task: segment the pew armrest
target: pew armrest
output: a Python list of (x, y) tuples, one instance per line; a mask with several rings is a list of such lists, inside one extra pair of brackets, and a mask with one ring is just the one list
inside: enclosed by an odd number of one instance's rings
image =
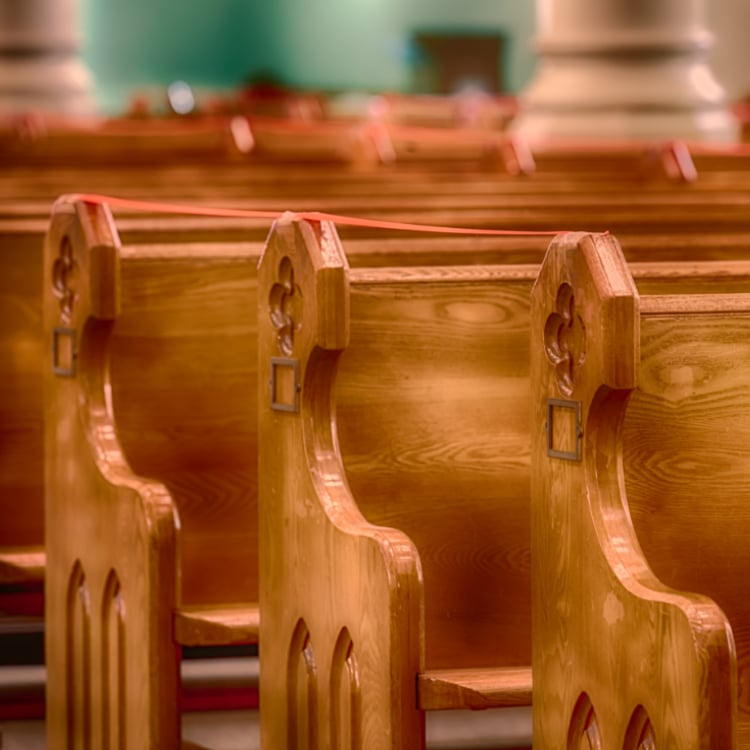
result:
[(0, 584), (4, 585), (13, 584), (22, 584), (43, 582), (46, 563), (46, 554), (43, 548), (34, 546), (35, 547), (26, 547), (8, 548), (0, 552)]
[(212, 608), (204, 607), (182, 607), (175, 612), (174, 623), (175, 641), (184, 646), (204, 646), (233, 645), (257, 643), (260, 624), (259, 606)]
[(530, 667), (516, 668), (487, 668), (427, 670), (418, 676), (418, 703), (421, 710), (470, 709), (474, 710), (499, 707), (531, 705), (532, 695), (532, 673)]

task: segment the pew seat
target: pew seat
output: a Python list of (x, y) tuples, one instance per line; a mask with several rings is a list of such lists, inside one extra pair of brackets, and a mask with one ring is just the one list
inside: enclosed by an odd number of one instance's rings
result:
[(531, 668), (489, 668), (436, 670), (426, 669), (418, 675), (417, 696), (417, 706), (423, 710), (457, 710), (464, 709), (477, 710), (500, 706), (527, 706), (531, 704), (532, 690), (532, 679)]
[(0, 552), (0, 585), (31, 583), (43, 581), (44, 571), (46, 564), (46, 556), (43, 546), (16, 547), (5, 547)]

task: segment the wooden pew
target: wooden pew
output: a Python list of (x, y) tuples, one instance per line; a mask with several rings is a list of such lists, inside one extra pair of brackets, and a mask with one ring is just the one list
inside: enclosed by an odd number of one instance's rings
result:
[[(322, 229), (302, 222), (278, 222), (262, 258), (259, 285), (259, 505), (261, 706), (261, 743), (271, 747), (422, 747), (425, 710), (529, 705), (531, 697), (531, 609), (529, 513), (529, 296), (537, 266), (398, 269), (348, 269), (342, 249), (328, 229), (325, 244), (319, 240)], [(665, 291), (677, 280), (695, 291), (733, 284), (735, 289), (750, 290), (747, 275), (728, 282), (724, 265), (643, 264), (636, 269), (642, 289)]]
[(534, 745), (540, 749), (583, 745), (604, 748), (750, 748), (750, 702), (747, 691), (750, 645), (750, 597), (744, 573), (748, 566), (747, 524), (749, 409), (747, 394), (750, 294), (686, 294), (678, 281), (663, 294), (640, 294), (613, 238), (571, 236), (548, 252), (532, 297), (532, 522)]
[[(207, 253), (194, 246), (141, 255), (120, 248), (113, 221), (100, 206), (61, 204), (56, 209), (45, 250), (45, 428), (47, 685), (47, 718), (49, 747), (108, 745), (126, 748), (174, 747), (179, 733), (177, 691), (178, 646), (254, 642), (258, 626), (254, 523), (254, 405), (244, 395), (255, 383), (254, 317), (242, 313), (254, 299), (255, 257), (240, 245)], [(216, 382), (222, 385), (220, 397), (210, 391)]]
[[(180, 237), (180, 238), (183, 242), (186, 237), (188, 235), (184, 234)], [(193, 231), (193, 230), (188, 228), (190, 230), (188, 231)], [(157, 226), (159, 222), (156, 222)], [(184, 229), (183, 231), (185, 231)]]
[(373, 97), (369, 109), (374, 120), (393, 125), (427, 127), (448, 129), (458, 127), (472, 127), (476, 129), (501, 130), (509, 123), (517, 108), (515, 98), (490, 95), (483, 92), (470, 92), (451, 95), (408, 95), (387, 92)]
[[(57, 206), (45, 250), (45, 338), (50, 342), (43, 366), (48, 395), (46, 414), (47, 632), (66, 634), (48, 642), (48, 718), (52, 747), (58, 736), (96, 737), (106, 730), (127, 747), (173, 746), (176, 737), (175, 668), (177, 646), (251, 641), (257, 630), (255, 540), (255, 369), (254, 308), (256, 255), (244, 245), (119, 247), (115, 227), (103, 207), (62, 202)], [(431, 240), (431, 248), (414, 249), (426, 261), (466, 259), (470, 244)], [(383, 263), (384, 247), (366, 247), (354, 261)], [(409, 257), (402, 242), (390, 261)], [(211, 398), (220, 385), (222, 398)], [(56, 358), (58, 372), (49, 372)]]
[[(42, 509), (42, 362), (47, 344), (42, 329), (43, 236), (50, 222), (39, 219), (34, 221), (7, 221), (0, 242), (3, 272), (0, 284), (0, 365), (7, 392), (0, 402), (0, 434), (4, 448), (0, 457), (0, 515), (9, 520), (0, 526), (0, 583), (42, 582), (44, 563)], [(354, 265), (378, 266), (406, 263), (419, 265), (473, 263), (539, 262), (546, 243), (538, 237), (448, 237), (413, 236), (407, 240), (388, 238), (353, 240), (347, 245)], [(270, 221), (208, 219), (185, 217), (126, 218), (118, 221), (118, 237), (129, 246), (137, 245), (139, 253), (156, 256), (170, 251), (162, 245), (191, 245), (200, 255), (223, 254), (229, 241), (250, 257), (259, 257)]]
[[(277, 164), (237, 164), (222, 162), (210, 166), (195, 160), (177, 160), (166, 150), (146, 165), (135, 163), (113, 170), (100, 163), (71, 158), (66, 166), (54, 168), (8, 167), (0, 183), (3, 196), (16, 200), (37, 196), (52, 199), (63, 193), (85, 190), (142, 197), (154, 190), (173, 200), (177, 198), (206, 199), (218, 186), (224, 198), (232, 195), (243, 200), (276, 196), (282, 191), (289, 199), (339, 195), (442, 195), (457, 197), (473, 195), (584, 194), (632, 193), (673, 191), (678, 188), (690, 193), (720, 188), (726, 192), (744, 190), (743, 170), (747, 172), (747, 158), (740, 154), (726, 158), (726, 165), (702, 169), (694, 181), (667, 179), (669, 172), (659, 160), (650, 160), (639, 153), (621, 154), (619, 164), (608, 169), (601, 166), (602, 157), (587, 160), (584, 155), (560, 156), (560, 165), (547, 172), (541, 169), (523, 179), (502, 173), (488, 174), (482, 170), (456, 171), (438, 160), (420, 167), (385, 169), (364, 172), (337, 170), (333, 180), (330, 165), (307, 164), (285, 161), (282, 168)], [(586, 171), (589, 161), (598, 166), (598, 171)]]
[(191, 160), (205, 164), (226, 162), (244, 157), (236, 140), (229, 117), (210, 117), (190, 119), (169, 118), (161, 120), (146, 120), (121, 118), (109, 120), (51, 121), (43, 116), (34, 115), (14, 123), (0, 122), (0, 157), (5, 166), (25, 166), (34, 165), (39, 169), (69, 165), (75, 162), (110, 167), (138, 163), (144, 166), (154, 163), (154, 159)]
[[(414, 227), (383, 227), (383, 223), (418, 225), (513, 232), (561, 231), (570, 226), (583, 227), (590, 231), (613, 231), (627, 243), (634, 237), (660, 234), (673, 236), (682, 233), (704, 233), (717, 229), (726, 234), (744, 234), (747, 230), (747, 217), (750, 195), (717, 193), (714, 197), (675, 194), (639, 201), (626, 195), (586, 200), (545, 197), (515, 201), (493, 206), (494, 200), (457, 201), (457, 208), (447, 208), (440, 204), (449, 202), (436, 199), (434, 207), (429, 196), (409, 201), (363, 199), (357, 202), (318, 201), (318, 210), (344, 216), (353, 216), (371, 223), (358, 225), (340, 220), (341, 230), (346, 238), (370, 238), (382, 235), (385, 228), (394, 236), (413, 236)], [(206, 241), (217, 225), (227, 232), (233, 230), (249, 241), (264, 240), (272, 218), (248, 218), (241, 215), (243, 209), (240, 205), (237, 215), (223, 217), (183, 216), (175, 224), (174, 231), (184, 236), (187, 231), (197, 233), (196, 240)], [(122, 217), (123, 234), (132, 232), (141, 241), (157, 241), (167, 219), (156, 208), (150, 216), (147, 206), (134, 209), (116, 208), (117, 214)], [(0, 221), (0, 247), (11, 241), (35, 243), (46, 220), (38, 219), (8, 219)], [(277, 201), (260, 204), (264, 211), (278, 214), (285, 209), (281, 198)], [(309, 200), (300, 202), (300, 212), (313, 203)], [(194, 211), (199, 214), (202, 208), (198, 204)]]
[[(6, 487), (2, 494), (7, 497), (15, 496), (19, 489), (38, 497), (41, 490), (40, 476), (27, 461), (29, 455), (40, 456), (41, 440), (39, 397), (29, 398), (28, 393), (40, 393), (38, 381), (38, 364), (41, 354), (40, 319), (34, 298), (38, 293), (41, 259), (37, 248), (41, 249), (41, 234), (47, 223), (39, 220), (35, 222), (11, 221), (6, 223), (3, 244), (4, 263), (9, 262), (3, 298), (8, 325), (0, 343), (8, 354), (3, 360), (6, 366), (11, 395), (4, 408), (8, 410), (3, 428), (6, 435), (15, 434), (18, 439), (8, 441), (13, 447), (5, 454), (8, 466), (3, 475)], [(147, 242), (168, 239), (172, 242), (203, 241), (213, 238), (236, 241), (254, 236), (257, 244), (265, 237), (269, 221), (187, 218), (171, 219), (161, 218), (123, 219), (119, 222), (120, 235), (127, 242)], [(0, 559), (0, 573), (7, 580), (40, 580), (43, 564), (41, 545), (41, 515), (17, 521), (23, 525), (22, 530), (9, 525), (7, 539), (3, 545), (7, 550)], [(744, 254), (746, 243), (743, 236), (728, 242), (696, 246), (695, 257), (732, 257), (736, 251), (741, 258)], [(471, 244), (474, 262), (499, 262), (500, 256), (491, 254), (504, 243), (499, 240), (475, 239)], [(528, 244), (516, 237), (510, 242), (517, 252), (525, 243), (532, 255), (514, 255), (516, 261), (532, 261), (539, 257), (540, 246), (535, 237)], [(446, 240), (430, 241), (421, 247), (433, 248), (411, 260), (416, 263), (434, 262), (428, 255), (434, 250), (440, 250)], [(687, 244), (664, 243), (659, 251), (663, 257), (683, 253)], [(396, 241), (391, 240), (389, 249), (384, 242), (378, 262), (372, 255), (362, 263), (386, 263)], [(634, 241), (630, 241), (630, 258), (643, 257)], [(734, 212), (743, 220), (741, 201)], [(563, 214), (553, 212), (554, 220), (563, 222)], [(416, 252), (414, 241), (410, 239), (408, 252)], [(434, 219), (448, 218), (441, 212), (432, 215)], [(648, 251), (654, 246), (648, 239), (644, 245)], [(543, 222), (549, 228), (554, 225), (551, 218)], [(721, 213), (725, 210), (720, 204), (717, 210)], [(353, 230), (342, 228), (345, 235)], [(479, 251), (481, 245), (490, 252)], [(357, 255), (356, 245), (350, 246)], [(31, 502), (29, 508), (39, 507)]]
[(635, 169), (640, 179), (663, 168), (674, 179), (692, 181), (704, 170), (747, 168), (748, 149), (739, 146), (731, 148), (669, 142), (648, 144), (614, 143), (596, 147), (579, 143), (553, 143), (534, 153), (520, 139), (489, 130), (466, 127), (406, 127), (382, 122), (304, 121), (291, 119), (235, 116), (184, 120), (121, 120), (74, 127), (30, 121), (24, 133), (0, 128), (0, 152), (6, 165), (64, 166), (74, 160), (83, 165), (153, 164), (155, 159), (161, 162), (227, 163), (249, 157), (254, 167), (277, 160), (339, 164), (352, 173), (382, 171), (384, 166), (397, 164), (400, 172), (431, 166), (452, 172), (503, 171), (528, 174), (539, 170), (548, 174), (577, 173), (611, 177)]
[[(131, 278), (130, 287), (122, 285), (123, 294), (128, 288), (133, 297), (136, 307), (128, 308), (128, 312), (120, 316), (114, 326), (113, 342), (111, 351), (112, 359), (110, 363), (109, 372), (112, 400), (109, 410), (116, 409), (118, 403), (128, 403), (130, 399), (134, 399), (139, 388), (155, 387), (158, 391), (158, 398), (152, 394), (147, 396), (146, 404), (157, 402), (167, 404), (166, 393), (172, 394), (174, 383), (178, 381), (180, 369), (195, 370), (197, 365), (188, 358), (197, 350), (206, 349), (203, 355), (208, 361), (210, 347), (206, 348), (195, 344), (195, 348), (182, 349), (178, 346), (171, 372), (179, 372), (170, 379), (166, 374), (162, 373), (169, 381), (168, 385), (164, 386), (165, 390), (158, 390), (157, 386), (152, 381), (147, 384), (142, 383), (143, 378), (138, 379), (138, 355), (130, 359), (135, 347), (141, 348), (144, 342), (148, 343), (149, 337), (156, 338), (157, 342), (152, 342), (147, 351), (163, 351), (167, 348), (164, 340), (158, 341), (158, 334), (153, 331), (154, 323), (157, 319), (155, 310), (164, 304), (164, 297), (162, 293), (169, 284), (170, 273), (174, 274), (176, 287), (172, 291), (173, 295), (167, 295), (167, 299), (174, 300), (179, 298), (177, 292), (181, 288), (180, 284), (185, 282), (185, 275), (178, 275), (178, 269), (185, 273), (185, 267), (176, 262), (180, 258), (191, 267), (197, 278), (193, 278), (192, 282), (186, 286), (199, 298), (192, 303), (185, 302), (186, 307), (197, 307), (198, 311), (195, 315), (200, 320), (201, 314), (208, 315), (209, 308), (208, 303), (201, 303), (199, 294), (210, 295), (215, 280), (213, 275), (207, 275), (207, 267), (211, 266), (212, 270), (220, 274), (220, 270), (214, 269), (213, 265), (216, 261), (216, 248), (211, 248), (209, 253), (193, 245), (187, 248), (172, 248), (175, 252), (171, 254), (167, 248), (156, 249), (152, 248), (150, 252), (141, 253), (135, 248), (121, 257), (121, 273), (123, 279)], [(165, 452), (168, 447), (174, 447), (169, 440), (170, 432), (158, 428), (153, 433), (147, 430), (147, 419), (153, 415), (142, 410), (131, 410), (123, 407), (116, 434), (121, 443), (125, 446), (125, 453), (130, 461), (132, 468), (136, 468), (148, 475), (161, 479), (171, 491), (168, 496), (178, 504), (182, 525), (179, 530), (179, 535), (187, 540), (192, 534), (195, 547), (199, 547), (200, 543), (195, 541), (195, 537), (200, 535), (195, 531), (196, 524), (200, 530), (203, 517), (196, 521), (194, 516), (190, 515), (193, 503), (191, 502), (196, 496), (196, 492), (200, 492), (202, 496), (211, 486), (220, 486), (221, 480), (207, 480), (204, 475), (201, 479), (195, 479), (196, 483), (191, 494), (189, 486), (194, 477), (181, 470), (180, 459), (171, 454), (167, 458), (162, 452), (162, 448)], [(218, 615), (209, 611), (196, 612), (195, 608), (190, 606), (195, 604), (188, 595), (187, 599), (183, 590), (182, 607), (178, 591), (174, 596), (169, 596), (169, 591), (161, 590), (158, 599), (161, 608), (158, 613), (152, 613), (153, 617), (162, 619), (162, 628), (164, 620), (168, 621), (176, 607), (179, 613), (174, 624), (174, 635), (170, 635), (168, 623), (166, 627), (167, 632), (166, 641), (161, 639), (166, 637), (162, 634), (158, 636), (142, 624), (143, 632), (150, 633), (149, 639), (144, 638), (137, 642), (142, 644), (159, 642), (161, 647), (157, 649), (161, 659), (169, 660), (175, 647), (173, 642), (183, 643), (199, 642), (207, 638), (210, 642), (237, 639), (236, 630), (242, 630), (241, 638), (249, 638), (247, 630), (243, 630), (237, 621), (226, 613)], [(55, 623), (64, 622), (68, 623), (67, 627), (76, 628), (78, 624), (75, 615), (70, 615), (65, 607), (71, 604), (70, 600), (61, 601), (64, 597), (62, 592), (70, 592), (70, 581), (77, 582), (80, 577), (81, 570), (85, 571), (90, 586), (94, 586), (98, 573), (90, 573), (88, 558), (84, 567), (82, 560), (80, 566), (75, 566), (74, 555), (76, 560), (89, 545), (80, 543), (82, 538), (86, 538), (85, 534), (90, 532), (91, 517), (86, 521), (87, 514), (81, 513), (73, 513), (73, 515), (68, 514), (65, 521), (54, 523), (51, 528), (64, 528), (67, 532), (50, 547), (50, 554), (61, 560), (60, 564), (51, 565), (51, 569), (55, 569), (55, 580), (49, 582), (53, 589), (49, 595), (48, 602), (54, 602), (49, 615)], [(92, 257), (113, 257), (112, 248), (116, 247), (115, 234), (107, 221), (102, 225), (96, 222), (89, 226), (90, 222), (87, 218), (94, 209), (90, 207), (80, 207), (77, 219), (65, 213), (70, 214), (70, 210), (65, 211), (60, 207), (62, 214), (57, 220), (65, 224), (71, 221), (75, 229), (67, 229), (60, 227), (56, 230), (59, 235), (69, 234), (71, 238), (78, 238), (78, 242), (72, 242), (73, 249), (90, 248)], [(79, 260), (78, 274), (70, 274), (70, 269), (65, 270), (66, 266), (65, 253), (59, 257), (52, 252), (51, 248), (55, 248), (59, 251), (66, 244), (54, 239), (58, 235), (53, 234), (48, 249), (51, 255), (47, 260), (45, 275), (46, 279), (55, 281), (57, 292), (65, 300), (69, 281), (75, 281), (75, 289), (79, 295), (79, 300), (85, 300), (87, 296), (84, 292), (87, 288), (84, 278), (87, 266), (102, 272), (107, 270), (106, 265), (91, 264), (83, 259)], [(189, 410), (184, 401), (193, 406), (198, 402), (197, 397), (193, 398), (193, 393), (188, 393), (180, 404), (173, 407), (175, 424), (169, 425), (174, 432), (182, 437), (180, 441), (180, 448), (187, 452), (187, 459), (183, 453), (182, 460), (192, 460), (199, 455), (209, 455), (210, 451), (202, 443), (200, 449), (196, 447), (193, 437), (197, 440), (194, 433), (206, 429), (204, 422), (197, 426), (190, 421)], [(50, 401), (51, 409), (67, 410), (59, 423), (56, 416), (53, 420), (51, 415), (50, 424), (70, 424), (77, 429), (82, 429), (80, 424), (85, 424), (86, 420), (81, 420), (74, 408), (76, 403), (76, 399), (65, 398), (65, 390), (82, 387), (70, 382), (63, 378), (63, 383), (60, 387), (58, 382), (63, 376), (53, 379), (53, 389), (56, 393), (59, 387), (58, 397)], [(105, 417), (107, 412), (106, 402), (102, 408), (101, 402), (94, 397), (97, 388), (103, 387), (104, 379), (100, 371), (94, 369), (94, 373), (87, 376), (88, 384), (84, 384), (83, 388), (95, 413), (90, 419), (103, 417), (99, 410), (103, 408)], [(192, 337), (200, 338), (198, 334), (191, 327), (196, 325), (196, 319), (189, 316), (184, 316), (185, 309), (175, 303), (174, 308), (166, 307), (167, 320), (179, 321), (179, 326), (184, 326), (187, 330), (184, 335), (189, 342)], [(67, 450), (69, 445), (75, 445), (81, 448), (81, 442), (67, 439), (63, 442), (55, 439), (59, 433), (49, 433), (51, 455), (60, 455), (60, 472), (63, 466), (69, 466), (68, 458), (63, 459), (62, 454)], [(105, 578), (104, 572), (108, 575), (110, 570), (119, 570), (119, 563), (115, 564), (112, 560), (117, 557), (110, 549), (112, 555), (105, 563), (96, 556), (103, 554), (98, 552), (91, 551), (92, 560), (90, 564), (94, 566), (102, 566), (104, 571), (99, 570), (99, 585), (103, 587), (103, 580), (113, 582), (111, 577)], [(238, 255), (246, 269), (254, 269), (254, 262), (246, 262), (252, 254), (247, 252), (247, 248), (231, 249), (225, 248), (224, 261), (236, 268), (239, 262)], [(109, 443), (101, 449), (99, 456), (108, 458), (112, 463), (118, 454), (113, 444), (111, 426), (104, 421), (103, 428), (99, 435), (102, 439), (107, 438)], [(178, 532), (171, 529), (165, 520), (161, 527), (166, 538), (162, 540), (163, 548), (157, 545), (153, 545), (165, 554), (160, 563), (167, 568), (171, 568), (169, 561), (163, 558), (171, 558), (170, 548), (173, 543), (170, 539), (170, 535)], [(144, 575), (138, 576), (134, 571), (135, 564), (127, 569), (131, 572), (119, 575), (123, 592), (119, 598), (115, 596), (116, 601), (125, 601), (125, 590), (135, 586), (131, 583), (126, 583), (128, 576), (140, 582), (148, 577)], [(70, 343), (70, 333), (58, 332), (58, 356), (64, 358), (66, 344)], [(164, 277), (153, 289), (145, 280), (149, 270), (153, 273), (154, 269), (159, 269)], [(219, 347), (222, 351), (228, 347), (221, 348), (221, 340), (215, 342), (215, 330), (212, 317), (212, 324), (205, 323), (209, 330), (203, 330), (203, 335), (211, 337), (212, 346)], [(240, 433), (236, 438), (240, 443), (240, 447), (235, 447), (235, 453), (243, 455), (243, 460), (252, 454), (252, 450), (247, 451), (248, 446), (241, 442), (244, 436)], [(207, 564), (204, 557), (193, 557), (192, 577), (195, 582), (200, 574), (195, 570)], [(235, 302), (234, 315), (241, 315), (243, 310), (247, 308), (247, 296), (243, 296)], [(93, 284), (92, 288), (102, 290), (117, 288), (114, 282), (101, 282)], [(130, 614), (130, 623), (135, 616), (133, 612), (144, 612), (149, 611), (146, 607), (132, 606), (128, 605), (126, 609)], [(140, 479), (132, 478), (125, 483), (142, 488), (150, 486)], [(102, 325), (91, 323), (90, 327), (99, 332), (103, 336), (106, 329), (111, 328), (110, 324)], [(226, 429), (226, 425), (234, 423), (233, 419), (225, 416), (218, 419), (222, 429)], [(58, 314), (59, 301), (48, 296), (48, 305), (51, 301), (53, 313)], [(73, 727), (77, 726), (76, 721), (84, 722), (84, 716), (72, 717), (67, 716), (65, 720), (73, 723)], [(212, 440), (212, 446), (216, 448), (214, 437), (219, 428), (208, 429), (207, 434)], [(70, 489), (70, 497), (75, 497), (79, 503), (84, 496), (75, 489)], [(158, 578), (159, 585), (168, 589), (172, 586), (168, 576), (165, 580)], [(127, 561), (134, 558), (134, 553), (132, 549), (127, 549), (126, 551), (121, 553)], [(80, 459), (85, 464), (88, 453), (84, 442)], [(59, 661), (55, 667), (54, 657), (51, 653), (50, 670), (60, 670)], [(156, 725), (163, 726), (164, 722), (169, 726), (171, 719), (162, 717), (160, 721), (154, 720)], [(84, 676), (83, 685), (96, 686), (101, 683), (98, 678), (87, 683)], [(97, 670), (101, 668), (100, 664), (94, 661), (92, 656), (92, 666), (95, 674), (101, 674)], [(55, 551), (55, 544), (71, 545), (75, 548), (67, 547), (63, 551), (59, 550)], [(166, 331), (167, 323), (160, 320), (158, 330)], [(188, 499), (186, 505), (179, 504), (179, 500), (175, 501), (175, 497), (180, 497)], [(80, 642), (86, 644), (85, 634), (87, 629), (83, 628)], [(72, 673), (77, 674), (79, 679), (88, 672), (79, 670)], [(80, 348), (82, 363), (85, 358), (83, 341)], [(58, 493), (56, 483), (50, 482), (48, 487), (55, 487), (51, 492)], [(93, 601), (94, 595), (89, 590), (89, 600), (85, 596), (83, 601)], [(193, 519), (193, 526), (185, 520), (186, 514)], [(153, 688), (153, 690), (165, 689), (167, 695), (171, 690), (168, 684), (167, 688)], [(91, 476), (95, 477), (100, 468), (92, 469)], [(119, 466), (118, 471), (123, 471), (123, 476), (127, 474), (125, 467)], [(113, 664), (113, 654), (108, 661), (104, 659), (103, 663)], [(65, 480), (71, 481), (75, 478), (66, 473)], [(67, 620), (61, 620), (61, 611), (65, 611)], [(92, 700), (91, 706), (100, 705), (99, 700)], [(167, 662), (166, 672), (168, 676), (172, 673)], [(528, 279), (533, 272), (533, 268), (526, 272)], [(53, 429), (64, 432), (65, 428), (59, 426)], [(157, 490), (152, 488), (157, 497), (163, 497)], [(240, 607), (240, 614), (246, 614), (245, 607)], [(132, 276), (124, 276), (125, 267)], [(92, 605), (91, 612), (96, 613), (98, 608)], [(205, 587), (209, 585), (204, 579), (202, 584), (197, 584)], [(143, 736), (138, 736), (135, 741), (143, 741)], [(96, 626), (92, 624), (90, 634), (94, 632)], [(54, 700), (57, 710), (60, 710), (58, 701)], [(214, 601), (213, 604), (217, 605), (228, 603)], [(231, 613), (237, 614), (237, 608), (233, 607)], [(70, 672), (67, 679), (75, 681)], [(110, 699), (115, 701), (116, 695), (110, 694)], [(178, 424), (180, 418), (186, 420), (183, 424)], [(168, 331), (164, 335), (167, 340), (171, 331)], [(78, 639), (71, 639), (71, 643), (78, 643)], [(80, 705), (84, 706), (88, 705), (84, 699)], [(240, 524), (235, 524), (232, 529), (238, 529)], [(132, 679), (125, 682), (126, 686), (132, 683)], [(53, 695), (60, 696), (59, 688)], [(119, 684), (113, 676), (113, 685)], [(96, 367), (103, 366), (103, 362), (98, 362)], [(92, 645), (92, 654), (96, 652), (96, 648)], [(82, 330), (80, 320), (77, 329)], [(175, 473), (179, 473), (179, 479), (175, 479)], [(60, 627), (52, 629), (56, 632), (60, 631)], [(116, 720), (112, 718), (113, 726), (117, 724)], [(230, 260), (225, 259), (228, 252), (230, 256)], [(162, 701), (157, 701), (156, 705), (162, 705)], [(99, 521), (106, 527), (106, 521)], [(148, 597), (148, 591), (141, 596)], [(101, 704), (106, 704), (106, 700), (102, 699)], [(138, 316), (146, 316), (142, 321)], [(231, 440), (230, 436), (225, 436), (226, 440)], [(51, 510), (51, 500), (47, 507)], [(183, 583), (188, 576), (183, 575)], [(212, 414), (207, 414), (206, 419), (210, 418)], [(225, 443), (221, 442), (219, 446), (224, 447)], [(169, 407), (164, 406), (168, 411), (172, 411)], [(211, 373), (216, 379), (216, 372)], [(163, 464), (158, 464), (161, 457)], [(172, 576), (177, 575), (172, 569)], [(151, 582), (156, 585), (156, 578)], [(96, 510), (97, 515), (103, 511)], [(125, 720), (120, 713), (121, 721)], [(79, 310), (76, 314), (84, 314)], [(230, 516), (225, 519), (229, 523)], [(200, 599), (202, 593), (196, 595)], [(88, 460), (90, 465), (91, 459), (89, 455)], [(90, 642), (94, 643), (93, 635)], [(129, 669), (133, 666), (128, 662)], [(70, 577), (65, 581), (65, 575)], [(58, 643), (55, 648), (61, 648)], [(143, 653), (141, 648), (137, 653)], [(52, 268), (58, 269), (53, 273)], [(221, 466), (222, 471), (227, 467)], [(58, 651), (56, 658), (60, 658)], [(83, 472), (84, 477), (89, 475)], [(58, 490), (63, 493), (67, 490)], [(57, 576), (63, 578), (62, 582)], [(68, 365), (73, 365), (69, 360)], [(252, 424), (252, 419), (247, 423)], [(109, 231), (109, 239), (106, 238)], [(141, 272), (145, 276), (139, 276)], [(123, 296), (123, 302), (127, 298)], [(61, 369), (66, 370), (65, 365)], [(213, 592), (218, 596), (219, 592)], [(70, 686), (66, 679), (66, 685)], [(93, 387), (94, 391), (89, 392)], [(227, 509), (222, 505), (223, 510)], [(118, 257), (115, 252), (114, 257)], [(104, 392), (108, 392), (105, 387)], [(247, 429), (252, 430), (252, 426)], [(61, 512), (63, 508), (58, 508)], [(130, 648), (132, 652), (132, 643)], [(435, 260), (434, 256), (431, 260)], [(222, 303), (226, 302), (226, 298)]]
[[(4, 270), (0, 284), (0, 366), (6, 393), (0, 401), (0, 512), (0, 582), (3, 586), (2, 609), (9, 613), (41, 619), (41, 587), (45, 567), (43, 509), (43, 440), (42, 365), (48, 343), (43, 335), (42, 314), (42, 224), (30, 238), (18, 233), (3, 247), (2, 266)], [(391, 240), (352, 242), (352, 257), (365, 265), (380, 265), (397, 262), (406, 253), (410, 262), (422, 263), (441, 262), (500, 262), (504, 259), (540, 257), (544, 246), (536, 237), (533, 244), (521, 241), (514, 256), (514, 248), (501, 238), (474, 238), (469, 245), (464, 238), (411, 239), (408, 243)], [(124, 236), (132, 241), (147, 239), (170, 239), (173, 243), (191, 242), (195, 251), (205, 256), (226, 251), (221, 239), (235, 241), (235, 252), (246, 252), (251, 257), (259, 257), (262, 242), (242, 242), (243, 228), (241, 224), (230, 231), (215, 222), (202, 236), (215, 239), (214, 245), (194, 246), (202, 234), (193, 227), (169, 222), (165, 225), (152, 220), (140, 233), (128, 232), (126, 221)], [(138, 252), (155, 256), (170, 252), (168, 247), (140, 245)]]

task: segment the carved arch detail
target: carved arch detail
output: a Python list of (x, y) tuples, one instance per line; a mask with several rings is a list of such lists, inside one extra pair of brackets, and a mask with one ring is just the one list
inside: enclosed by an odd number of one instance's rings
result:
[(657, 747), (655, 734), (648, 714), (643, 706), (639, 705), (634, 711), (629, 722), (623, 747), (623, 750), (656, 750)]
[(355, 750), (361, 747), (361, 690), (359, 670), (353, 642), (347, 629), (343, 628), (339, 635), (334, 649), (330, 679), (331, 713), (331, 750)]
[(107, 578), (103, 594), (101, 620), (102, 626), (101, 652), (102, 674), (102, 750), (122, 750), (126, 747), (125, 686), (126, 673), (125, 631), (125, 605), (117, 572), (111, 570)]
[(573, 710), (568, 733), (567, 750), (601, 750), (602, 746), (601, 735), (597, 716), (589, 696), (584, 692), (579, 697)]
[(290, 645), (287, 666), (288, 704), (288, 750), (302, 750), (317, 747), (318, 729), (318, 707), (317, 703), (318, 685), (318, 673), (315, 654), (309, 630), (304, 620), (300, 619), (295, 628)]
[(91, 750), (92, 744), (91, 718), (92, 714), (91, 699), (91, 597), (85, 573), (81, 561), (76, 561), (69, 577), (66, 604), (66, 656), (68, 732), (67, 742), (69, 748), (78, 747)]

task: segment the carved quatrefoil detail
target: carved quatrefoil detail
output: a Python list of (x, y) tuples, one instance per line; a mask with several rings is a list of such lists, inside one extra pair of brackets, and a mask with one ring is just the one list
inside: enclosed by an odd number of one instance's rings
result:
[(52, 276), (53, 292), (59, 300), (60, 314), (63, 321), (69, 324), (72, 319), (74, 306), (77, 296), (76, 289), (78, 274), (78, 266), (73, 255), (73, 249), (70, 241), (66, 236), (61, 243), (59, 254), (53, 265)]
[(303, 307), (302, 293), (295, 281), (294, 269), (289, 258), (284, 256), (279, 265), (277, 280), (270, 290), (269, 303), (271, 321), (277, 333), (277, 341), (281, 352), (286, 356), (290, 356), (293, 350), (296, 332), (300, 330)]
[(548, 317), (545, 326), (545, 346), (547, 358), (555, 366), (558, 386), (562, 393), (569, 396), (574, 389), (576, 369), (582, 365), (586, 356), (586, 330), (582, 319), (577, 312), (573, 290), (570, 285), (563, 283), (558, 290), (556, 301), (556, 311)]

